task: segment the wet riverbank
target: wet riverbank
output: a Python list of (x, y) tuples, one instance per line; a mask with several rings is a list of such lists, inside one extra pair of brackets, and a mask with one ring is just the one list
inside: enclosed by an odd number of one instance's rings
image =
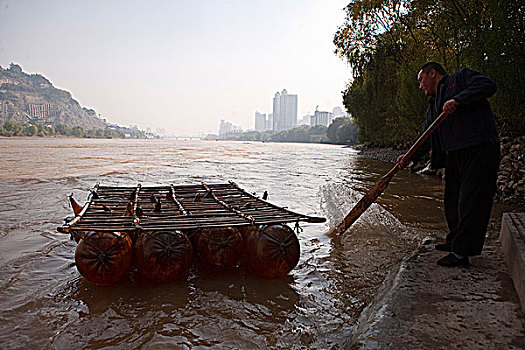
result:
[(434, 244), (441, 241), (439, 237), (431, 237), (417, 250), (403, 261), (397, 269), (393, 269), (385, 280), (374, 301), (368, 305), (361, 315), (357, 329), (346, 345), (346, 349), (449, 349), (453, 348), (470, 349), (525, 349), (525, 319), (507, 267), (499, 240), (500, 221), (501, 213), (497, 211), (492, 218), (482, 256), (472, 257), (470, 266), (462, 268), (447, 268), (439, 266), (435, 262), (446, 253), (434, 250)]
[[(453, 348), (478, 349), (525, 349), (525, 318), (505, 260), (499, 239), (502, 212), (523, 212), (525, 208), (519, 200), (521, 182), (515, 177), (523, 168), (523, 142), (504, 139), (502, 143), (502, 166), (498, 180), (500, 200), (495, 203), (482, 256), (471, 257), (471, 265), (465, 268), (448, 268), (437, 266), (436, 261), (447, 253), (434, 250), (434, 245), (443, 241), (445, 235), (436, 233), (430, 235), (419, 248), (405, 258), (385, 279), (375, 298), (366, 308), (360, 316), (356, 330), (345, 345), (346, 349), (448, 349)], [(359, 156), (394, 163), (398, 156), (405, 152), (388, 149), (361, 147)]]
[(392, 148), (386, 147), (371, 147), (365, 144), (362, 144), (350, 147), (359, 152), (358, 155), (365, 158), (374, 159), (386, 162), (395, 163), (398, 157), (406, 152), (406, 150), (396, 150)]

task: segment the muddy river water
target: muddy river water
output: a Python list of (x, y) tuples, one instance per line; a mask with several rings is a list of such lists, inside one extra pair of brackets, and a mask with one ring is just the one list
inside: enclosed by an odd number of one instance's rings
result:
[[(442, 207), (442, 182), (436, 178), (419, 176), (403, 170), (397, 174), (382, 197), (341, 238), (333, 239), (326, 235), (330, 224), (339, 220), (379, 177), (390, 169), (391, 164), (358, 157), (355, 150), (331, 145), (183, 140), (103, 140), (55, 138), (0, 139), (0, 342), (2, 349), (21, 348), (64, 348), (233, 349), (340, 349), (354, 330), (359, 314), (371, 300), (387, 274), (429, 236), (438, 236), (446, 233)], [(73, 215), (66, 198), (71, 193), (82, 203), (95, 183), (117, 186), (182, 184), (230, 181), (249, 191), (259, 194), (268, 190), (270, 202), (300, 213), (326, 217), (327, 224), (303, 224), (299, 236), (302, 258), (288, 277), (276, 280), (255, 277), (240, 268), (227, 274), (193, 269), (186, 281), (162, 285), (127, 284), (115, 286), (97, 286), (85, 280), (74, 266), (75, 242), (56, 230), (65, 217)]]

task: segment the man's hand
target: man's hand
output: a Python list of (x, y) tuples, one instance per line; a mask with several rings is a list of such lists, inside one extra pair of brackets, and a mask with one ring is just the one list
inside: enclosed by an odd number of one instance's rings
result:
[(397, 159), (397, 163), (399, 167), (400, 170), (404, 168), (407, 164), (407, 161), (405, 159), (405, 155), (403, 154), (404, 155), (400, 155)]
[(444, 103), (443, 110), (447, 115), (453, 114), (456, 110), (460, 103), (458, 102), (454, 99), (450, 99)]

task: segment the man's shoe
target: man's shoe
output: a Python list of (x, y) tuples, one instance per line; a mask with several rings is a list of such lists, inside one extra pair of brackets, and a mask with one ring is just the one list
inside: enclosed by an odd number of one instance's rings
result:
[(452, 267), (456, 267), (467, 266), (469, 265), (469, 261), (468, 257), (458, 258), (455, 254), (451, 253), (437, 261), (437, 264), (441, 266)]
[(444, 243), (437, 244), (435, 245), (435, 249), (440, 251), (451, 252), (451, 244), (448, 242)]

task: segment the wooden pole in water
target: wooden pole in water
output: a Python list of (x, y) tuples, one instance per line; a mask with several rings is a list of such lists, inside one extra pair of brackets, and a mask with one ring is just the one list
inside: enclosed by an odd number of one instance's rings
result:
[[(329, 236), (339, 235), (345, 232), (361, 215), (381, 194), (385, 190), (393, 176), (403, 167), (398, 163), (373, 186), (361, 199), (344, 218), (343, 221), (338, 224), (328, 232)], [(445, 119), (447, 115), (443, 111), (426, 130), (421, 135), (404, 156), (404, 162), (408, 162), (417, 150), (430, 136)]]

